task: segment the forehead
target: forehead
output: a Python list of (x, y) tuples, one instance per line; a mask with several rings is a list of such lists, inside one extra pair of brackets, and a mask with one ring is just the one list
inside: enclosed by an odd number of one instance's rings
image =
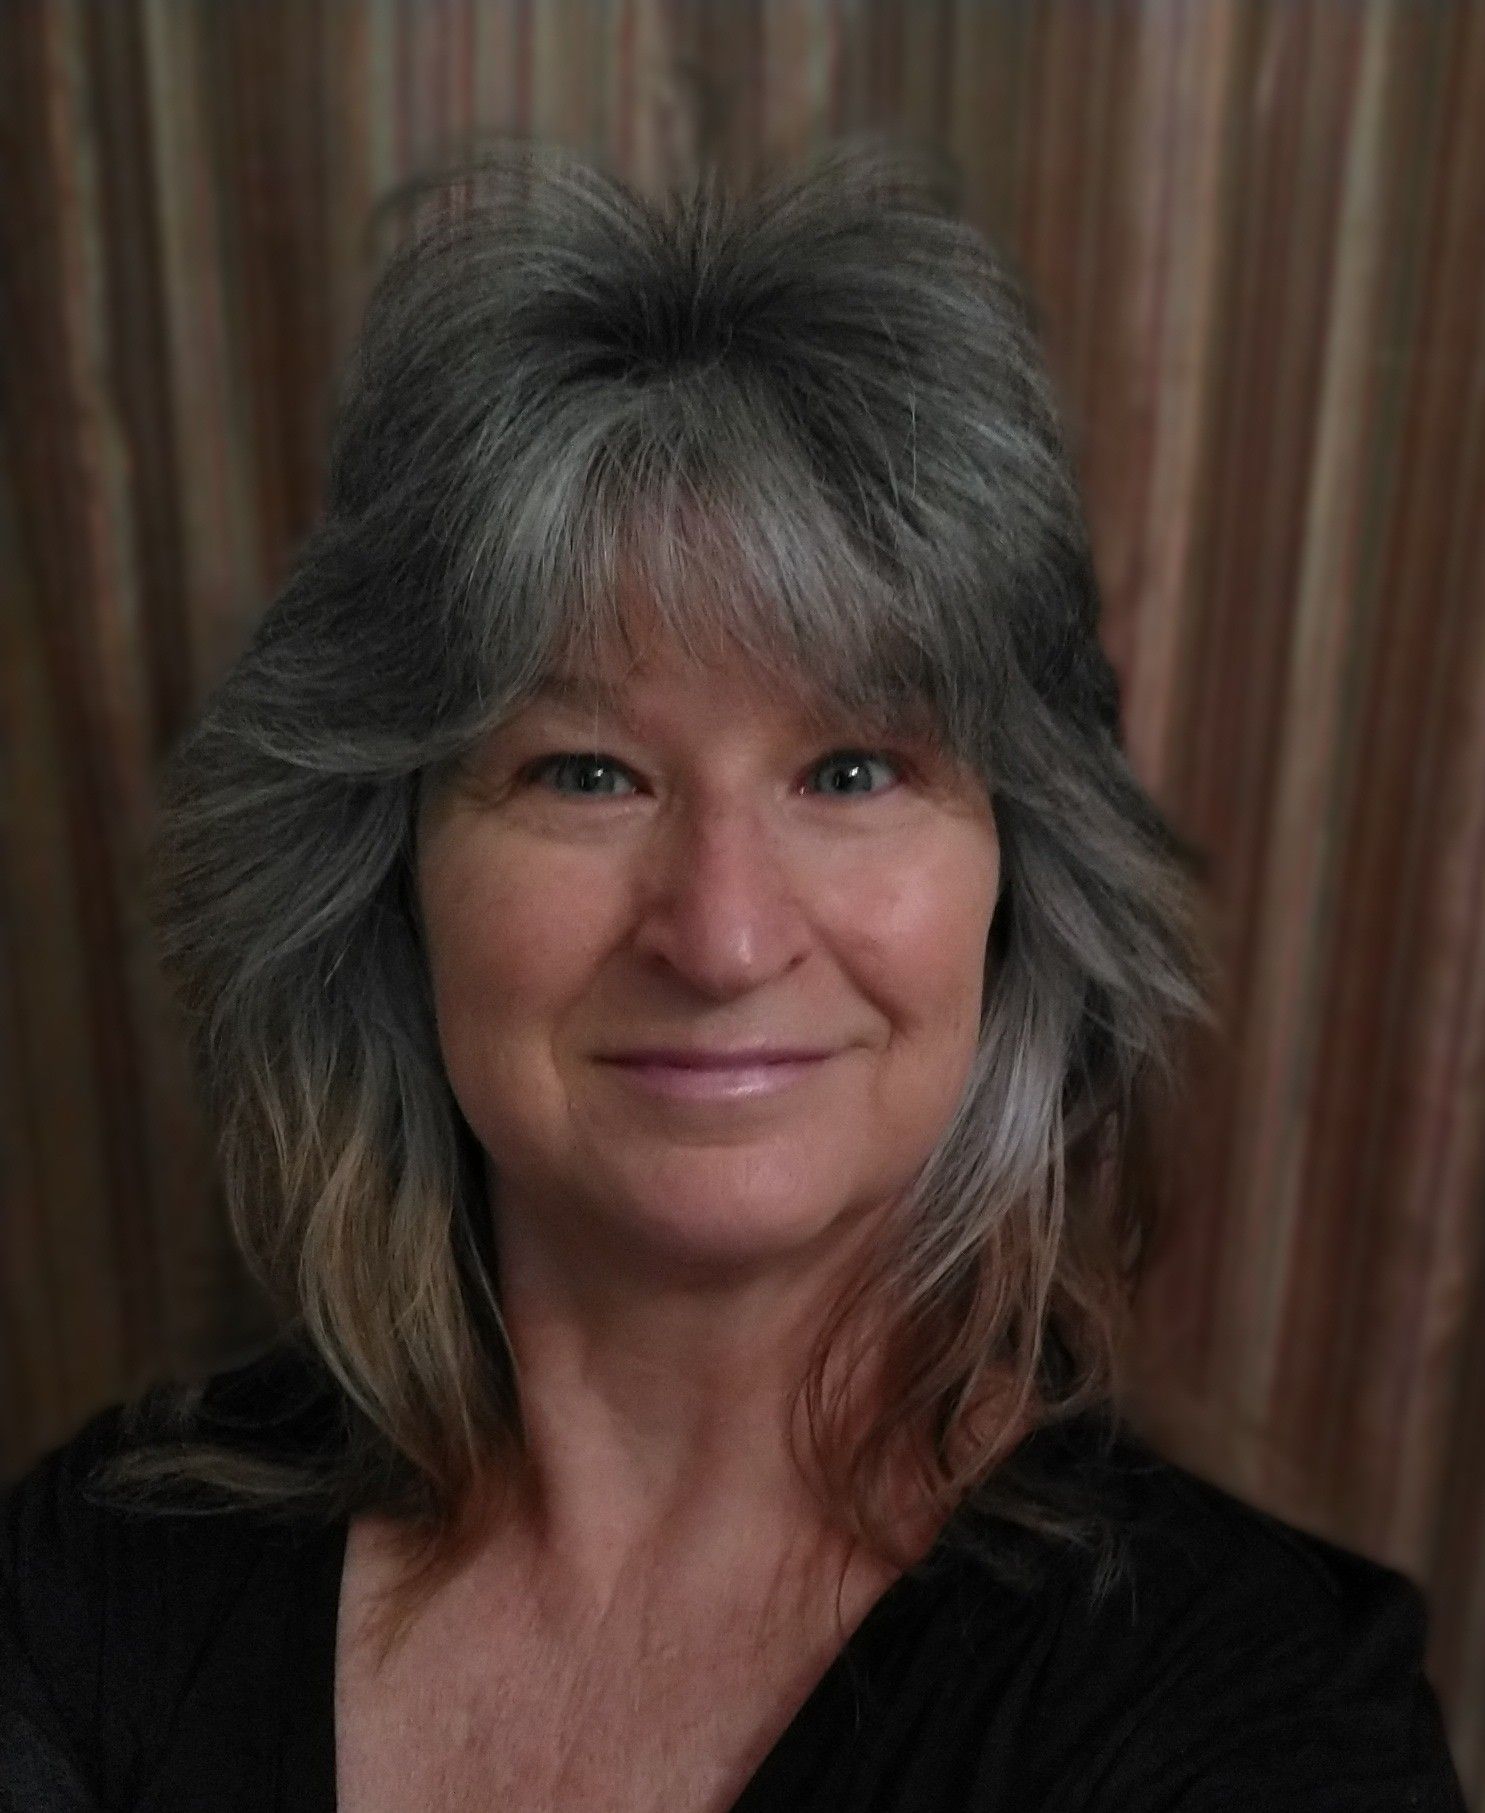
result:
[(890, 698), (837, 696), (814, 677), (780, 667), (766, 668), (745, 653), (703, 659), (666, 645), (638, 657), (630, 655), (608, 661), (565, 662), (552, 667), (527, 695), (530, 703), (583, 713), (599, 713), (630, 724), (656, 703), (677, 700), (704, 710), (725, 694), (730, 709), (736, 701), (782, 718), (823, 727), (847, 722), (935, 740), (942, 732), (928, 700), (905, 687)]
[(731, 691), (757, 696), (781, 706), (803, 710), (826, 705), (823, 700), (816, 701), (808, 688), (764, 687), (742, 667), (680, 665), (668, 663), (601, 670), (553, 670), (538, 683), (532, 696), (540, 702), (579, 710), (600, 710), (624, 715), (641, 701), (677, 695), (691, 699), (704, 692)]

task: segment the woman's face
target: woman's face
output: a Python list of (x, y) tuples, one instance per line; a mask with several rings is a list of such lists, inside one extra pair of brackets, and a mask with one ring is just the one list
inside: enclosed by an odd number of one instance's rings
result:
[[(734, 1273), (813, 1262), (861, 1219), (902, 1194), (936, 1144), (961, 1096), (977, 1041), (987, 937), (999, 887), (999, 850), (987, 788), (928, 742), (880, 742), (852, 723), (821, 723), (758, 689), (745, 663), (694, 665), (662, 644), (625, 676), (619, 711), (555, 693), (520, 711), (485, 742), (465, 774), (425, 801), (418, 828), (418, 886), (444, 1062), (459, 1105), (493, 1161), (499, 1229), (543, 1240), (570, 1260)], [(666, 1048), (717, 1054), (758, 1047), (818, 1053), (806, 1062), (721, 1073), (619, 1061)]]

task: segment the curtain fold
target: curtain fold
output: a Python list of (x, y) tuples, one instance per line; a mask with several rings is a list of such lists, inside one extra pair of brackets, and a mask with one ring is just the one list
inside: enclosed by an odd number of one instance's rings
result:
[(250, 630), (318, 507), (333, 379), (374, 271), (371, 199), (470, 131), (514, 129), (596, 150), (650, 191), (712, 157), (735, 169), (868, 125), (936, 140), (959, 160), (966, 212), (1018, 256), (1037, 296), (1087, 490), (1132, 763), (1175, 821), (1208, 852), (1227, 974), (1223, 1028), (1194, 1051), (1191, 1113), (1170, 1134), (1173, 1217), (1140, 1301), (1131, 1406), (1168, 1451), (1256, 1502), (1409, 1571), (1431, 1595), (1433, 1672), (1472, 1804), (1485, 1808), (1485, 251), (1485, 8), (1319, 0), (1022, 0), (754, 0), (723, 6), (680, 0), (13, 0), (0, 13), (0, 1161), (0, 1464), (8, 1473), (163, 1365), (215, 1360), (264, 1326), (226, 1240), (199, 1103), (141, 919), (157, 766)]

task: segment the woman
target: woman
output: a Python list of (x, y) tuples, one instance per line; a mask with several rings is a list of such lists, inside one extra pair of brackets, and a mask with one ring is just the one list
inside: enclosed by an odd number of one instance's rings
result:
[(1210, 1010), (1192, 858), (1125, 766), (1081, 510), (1027, 312), (1008, 273), (913, 156), (849, 144), (745, 197), (707, 181), (662, 211), (576, 158), (515, 148), (480, 167), (474, 206), (425, 218), (376, 289), (337, 418), (326, 512), (257, 635), (173, 760), (164, 807), (158, 921), (216, 1109), (236, 1237), (281, 1312), (283, 1341), (233, 1372), (102, 1415), (17, 1487), (5, 1513), (8, 1780), (20, 1804), (176, 1809), (1123, 1809), (1460, 1807), (1422, 1657), (1424, 1604), (1403, 1577), (1262, 1516), (1143, 1449), (1116, 1415), (1119, 1331), (1148, 1222), (1142, 1135), (1173, 1074), (1179, 1029)]

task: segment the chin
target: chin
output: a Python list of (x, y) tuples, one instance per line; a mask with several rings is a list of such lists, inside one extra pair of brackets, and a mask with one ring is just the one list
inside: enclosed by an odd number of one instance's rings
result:
[(817, 1196), (796, 1186), (785, 1192), (764, 1188), (743, 1189), (716, 1179), (709, 1185), (693, 1176), (689, 1183), (677, 1178), (659, 1189), (652, 1179), (646, 1188), (621, 1192), (617, 1215), (611, 1198), (606, 1220), (619, 1239), (628, 1238), (636, 1253), (691, 1271), (755, 1272), (790, 1268), (818, 1259), (846, 1237), (853, 1219), (849, 1205), (836, 1194)]

